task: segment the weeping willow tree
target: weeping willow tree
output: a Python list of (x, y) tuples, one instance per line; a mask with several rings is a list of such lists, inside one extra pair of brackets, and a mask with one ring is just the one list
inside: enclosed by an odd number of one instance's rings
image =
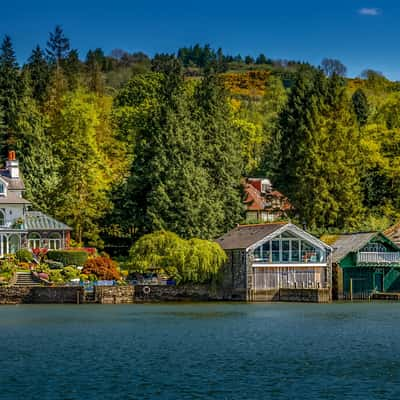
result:
[(226, 261), (226, 255), (222, 248), (216, 243), (207, 240), (197, 239), (184, 240), (174, 233), (165, 231), (159, 231), (142, 236), (130, 249), (130, 263), (131, 271), (145, 272), (151, 270), (158, 270), (165, 273), (173, 278), (179, 283), (191, 282), (196, 283), (202, 283), (212, 281), (218, 274), (222, 266)]

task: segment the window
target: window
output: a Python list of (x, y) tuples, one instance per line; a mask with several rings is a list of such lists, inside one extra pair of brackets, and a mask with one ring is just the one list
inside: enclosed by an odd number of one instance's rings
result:
[(48, 247), (53, 250), (60, 249), (61, 247), (61, 235), (58, 233), (53, 233), (49, 235), (49, 239), (48, 242), (49, 246)]
[(4, 183), (0, 182), (0, 196), (5, 196), (6, 192), (5, 194), (5, 187)]
[(30, 233), (28, 236), (28, 240), (29, 248), (33, 249), (40, 248), (41, 246), (41, 238), (39, 234), (37, 233)]
[(11, 235), (9, 238), (9, 253), (11, 254), (15, 254), (20, 247), (20, 240), (18, 236), (16, 235)]
[(5, 224), (5, 216), (4, 211), (0, 210), (0, 226), (4, 226)]
[(360, 251), (367, 252), (386, 252), (387, 250), (385, 246), (381, 243), (375, 242), (373, 242), (368, 244)]

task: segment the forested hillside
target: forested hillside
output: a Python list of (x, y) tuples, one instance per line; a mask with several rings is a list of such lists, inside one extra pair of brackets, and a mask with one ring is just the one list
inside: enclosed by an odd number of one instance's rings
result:
[(74, 48), (60, 27), (56, 27), (43, 47), (37, 46), (25, 64), (18, 65), (11, 38), (5, 35), (0, 51), (0, 152), (3, 160), (9, 149), (17, 150), (27, 190), (26, 196), (36, 208), (50, 214), (72, 226), (76, 243), (123, 251), (143, 234), (162, 229), (172, 231), (185, 238), (214, 238), (243, 220), (241, 179), (245, 176), (267, 176), (292, 202), (295, 208), (293, 219), (315, 231), (328, 231), (385, 228), (400, 217), (400, 85), (371, 70), (365, 72), (360, 79), (345, 78), (345, 66), (334, 60), (324, 60), (320, 69), (294, 61), (272, 60), (261, 54), (257, 58), (225, 55), (222, 51), (200, 46), (178, 49), (175, 55), (158, 54), (151, 58), (145, 54), (115, 50), (107, 57), (100, 48), (91, 50), (84, 56)]

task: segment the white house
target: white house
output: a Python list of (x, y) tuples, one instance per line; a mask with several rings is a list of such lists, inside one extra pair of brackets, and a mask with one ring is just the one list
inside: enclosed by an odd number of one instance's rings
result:
[(30, 210), (30, 202), (23, 197), (24, 189), (24, 184), (21, 178), (19, 168), (19, 164), (14, 151), (10, 151), (6, 163), (6, 167), (0, 170), (0, 257), (8, 254), (12, 254), (21, 248), (28, 248), (32, 249), (37, 248), (61, 249), (69, 246), (71, 228), (49, 216), (37, 211)]

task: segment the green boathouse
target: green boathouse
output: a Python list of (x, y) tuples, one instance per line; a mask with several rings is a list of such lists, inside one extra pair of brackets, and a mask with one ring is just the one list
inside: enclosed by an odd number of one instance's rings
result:
[(333, 249), (333, 297), (337, 299), (364, 299), (369, 297), (373, 293), (400, 292), (400, 248), (385, 235), (378, 232), (362, 232), (364, 233), (344, 234), (337, 236), (331, 245)]

